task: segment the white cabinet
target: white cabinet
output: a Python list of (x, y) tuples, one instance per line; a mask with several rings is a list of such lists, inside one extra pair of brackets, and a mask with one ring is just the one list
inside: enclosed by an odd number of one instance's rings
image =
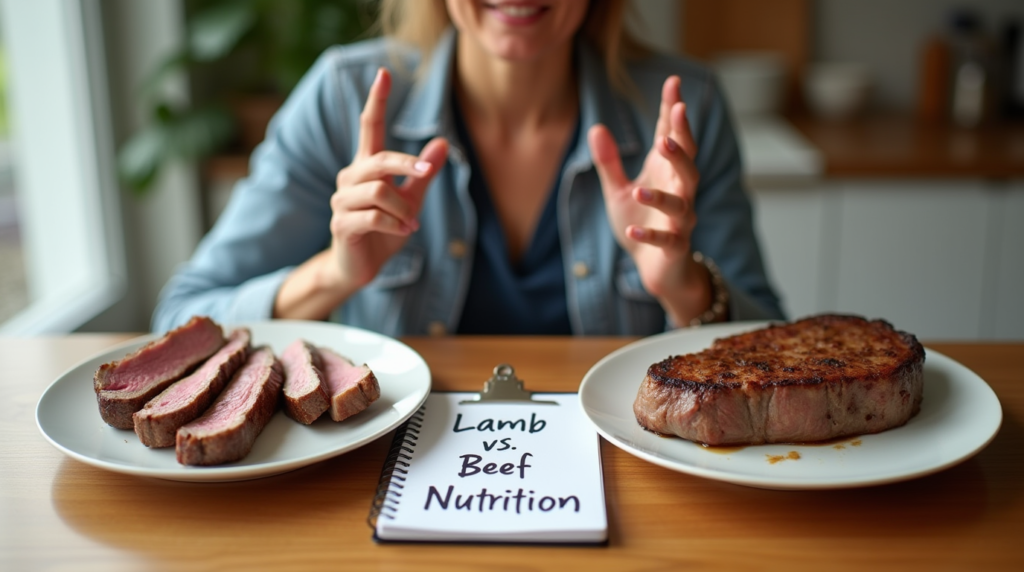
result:
[(993, 248), (987, 261), (988, 270), (995, 278), (988, 294), (990, 320), (983, 322), (984, 332), (991, 332), (991, 337), (999, 339), (1024, 339), (1024, 183), (1017, 183), (998, 190), (993, 200)]
[(828, 180), (801, 188), (756, 188), (752, 193), (757, 224), (770, 277), (779, 291), (790, 318), (829, 310), (882, 318), (927, 340), (1024, 339), (1024, 185), (969, 180), (953, 181), (902, 181)]
[(983, 303), (988, 196), (981, 183), (866, 183), (841, 184), (841, 212), (837, 258), (839, 262), (835, 306), (837, 310), (884, 318), (924, 338), (950, 338), (971, 339), (980, 338)]
[(828, 195), (816, 186), (792, 189), (774, 188), (769, 191), (758, 191), (753, 194), (756, 230), (759, 236), (768, 276), (780, 297), (784, 312), (791, 318), (801, 317), (821, 311), (832, 304), (823, 288), (830, 270), (830, 249), (829, 216), (833, 209), (828, 208)]

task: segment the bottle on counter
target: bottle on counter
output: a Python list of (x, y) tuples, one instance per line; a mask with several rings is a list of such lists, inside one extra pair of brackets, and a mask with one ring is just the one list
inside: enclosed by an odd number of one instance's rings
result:
[(1020, 21), (1009, 21), (1003, 29), (1002, 43), (1003, 79), (1002, 99), (1004, 115), (1009, 118), (1019, 119), (1024, 118), (1024, 43)]
[(951, 79), (950, 102), (951, 118), (954, 124), (967, 128), (977, 127), (991, 114), (994, 92), (992, 73), (992, 43), (984, 33), (979, 20), (974, 12), (963, 10), (952, 13), (950, 24), (949, 44), (951, 57)]
[(950, 51), (946, 39), (939, 35), (934, 35), (928, 39), (921, 53), (917, 111), (919, 120), (925, 123), (934, 124), (945, 123), (948, 119), (950, 80)]

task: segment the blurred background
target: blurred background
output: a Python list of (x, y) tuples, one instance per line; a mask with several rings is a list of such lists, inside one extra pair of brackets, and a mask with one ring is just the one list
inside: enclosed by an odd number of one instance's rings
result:
[[(629, 25), (636, 35), (656, 48), (702, 60), (716, 73), (729, 99), (742, 150), (745, 174), (770, 275), (791, 318), (824, 311), (840, 311), (884, 318), (926, 340), (1024, 339), (1024, 44), (1021, 39), (1024, 3), (1018, 0), (633, 0)], [(376, 4), (371, 0), (0, 0), (0, 334), (29, 335), (82, 331), (146, 331), (159, 290), (217, 218), (274, 111), (315, 58), (326, 46), (366, 38)]]

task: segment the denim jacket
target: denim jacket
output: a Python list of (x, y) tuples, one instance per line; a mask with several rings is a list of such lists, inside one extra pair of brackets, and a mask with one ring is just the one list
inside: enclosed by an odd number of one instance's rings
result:
[[(387, 149), (416, 155), (433, 136), (446, 136), (452, 144), (447, 162), (429, 186), (419, 218), (420, 228), (384, 266), (374, 280), (332, 313), (331, 320), (396, 336), (455, 332), (468, 288), (476, 236), (475, 210), (468, 191), (469, 167), (454, 135), (451, 100), (455, 33), (448, 32), (431, 55), (426, 73), (415, 73), (422, 60), (416, 52), (381, 38), (328, 50), (302, 80), (270, 124), (266, 139), (251, 156), (250, 175), (236, 186), (228, 206), (190, 259), (165, 286), (153, 318), (153, 331), (163, 332), (200, 313), (226, 324), (270, 319), (276, 293), (290, 271), (330, 244), (331, 197), (338, 171), (349, 164), (357, 147), (359, 116), (378, 67), (393, 69), (392, 90), (387, 104)], [(664, 310), (643, 287), (631, 257), (617, 244), (609, 226), (599, 182), (586, 141), (587, 128), (599, 122), (607, 125), (618, 144), (627, 175), (636, 176), (652, 143), (663, 81), (673, 73), (681, 76), (688, 117), (699, 151), (696, 161), (701, 177), (695, 201), (698, 222), (692, 234), (692, 247), (716, 261), (728, 285), (732, 320), (774, 319), (783, 316), (767, 279), (753, 229), (751, 205), (742, 188), (740, 156), (725, 104), (712, 77), (703, 67), (679, 58), (655, 55), (629, 65), (628, 71), (641, 96), (636, 102), (612, 91), (599, 56), (581, 40), (575, 49), (580, 98), (580, 135), (569, 155), (557, 186), (557, 210), (570, 322), (575, 335), (651, 335), (669, 327)]]

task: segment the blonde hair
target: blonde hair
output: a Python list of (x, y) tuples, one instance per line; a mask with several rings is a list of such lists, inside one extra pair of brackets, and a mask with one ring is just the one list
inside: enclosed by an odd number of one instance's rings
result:
[[(602, 57), (608, 77), (613, 89), (627, 95), (635, 95), (636, 89), (626, 72), (625, 59), (650, 53), (648, 49), (644, 47), (629, 34), (624, 25), (627, 0), (590, 0), (590, 5), (584, 22), (579, 33), (586, 38)], [(426, 61), (445, 30), (451, 25), (444, 0), (382, 0), (377, 25), (381, 33), (418, 48)]]

